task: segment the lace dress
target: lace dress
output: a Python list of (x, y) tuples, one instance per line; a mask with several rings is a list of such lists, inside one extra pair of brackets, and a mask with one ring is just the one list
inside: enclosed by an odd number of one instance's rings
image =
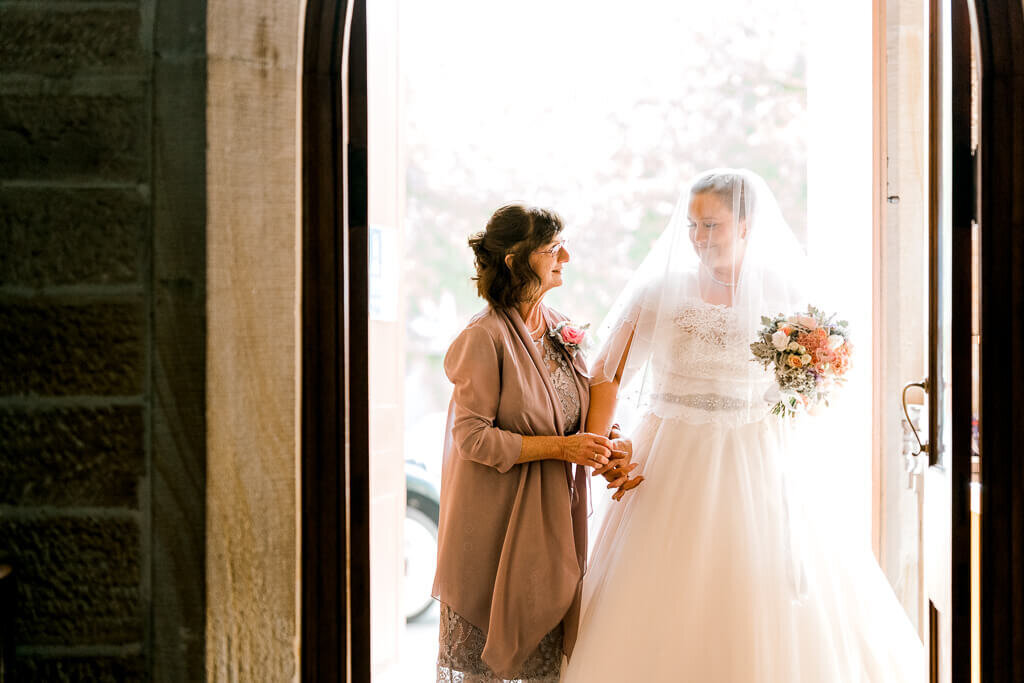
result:
[(563, 683), (603, 681), (693, 681), (721, 683), (923, 683), (924, 679), (922, 644), (869, 549), (836, 534), (827, 515), (813, 513), (794, 492), (786, 467), (829, 456), (830, 443), (815, 443), (807, 454), (792, 451), (787, 423), (769, 414), (762, 385), (751, 379), (749, 344), (738, 317), (725, 307), (692, 300), (675, 309), (651, 357), (651, 397), (632, 435), (635, 455), (647, 480), (621, 504), (611, 505), (597, 532), (584, 585), (581, 620), (573, 655), (563, 674)]
[[(557, 683), (560, 676), (563, 651), (563, 628), (561, 623), (543, 638), (536, 649), (526, 660), (513, 679), (504, 679), (493, 673), (480, 659), (486, 640), (485, 633), (455, 612), (443, 602), (440, 611), (439, 648), (437, 667), (437, 681), (441, 683), (503, 683), (507, 681), (518, 683)], [(580, 399), (573, 370), (566, 358), (546, 334), (538, 344), (548, 368), (549, 375), (558, 397), (567, 434), (575, 433), (580, 426), (581, 410)]]

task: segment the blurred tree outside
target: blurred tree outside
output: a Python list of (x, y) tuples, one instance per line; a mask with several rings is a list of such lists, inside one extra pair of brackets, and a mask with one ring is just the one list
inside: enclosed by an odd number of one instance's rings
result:
[(555, 209), (565, 221), (571, 259), (563, 287), (550, 293), (545, 301), (575, 320), (596, 329), (618, 293), (669, 220), (681, 189), (698, 170), (718, 166), (743, 166), (760, 173), (773, 189), (791, 226), (801, 238), (806, 234), (806, 41), (805, 0), (723, 0), (713, 3), (640, 1), (629, 6), (568, 1), (550, 4), (536, 0), (499, 4), (454, 0), (426, 3), (403, 0), (400, 9), (400, 42), (407, 171), (404, 274), (408, 328), (406, 390), (407, 456), (436, 466), (440, 459), (443, 420), (451, 390), (441, 364), (449, 342), (484, 304), (476, 295), (468, 236), (482, 229), (493, 210), (505, 203), (522, 202)]

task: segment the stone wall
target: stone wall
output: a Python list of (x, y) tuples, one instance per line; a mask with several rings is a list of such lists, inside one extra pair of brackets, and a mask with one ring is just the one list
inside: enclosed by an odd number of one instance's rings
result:
[(18, 571), (17, 659), (12, 681), (201, 680), (204, 669), (205, 313), (205, 0), (37, 1), (0, 0), (0, 553), (11, 558)]

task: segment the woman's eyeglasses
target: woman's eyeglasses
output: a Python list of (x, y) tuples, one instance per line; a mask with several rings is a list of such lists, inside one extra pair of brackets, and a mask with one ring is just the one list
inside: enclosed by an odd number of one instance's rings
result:
[(556, 256), (562, 249), (567, 247), (568, 240), (561, 240), (553, 245), (552, 247), (546, 249), (540, 250), (534, 252), (535, 254), (539, 254), (551, 256)]

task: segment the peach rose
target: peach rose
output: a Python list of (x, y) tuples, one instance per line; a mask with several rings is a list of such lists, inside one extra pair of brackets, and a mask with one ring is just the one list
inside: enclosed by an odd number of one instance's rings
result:
[(836, 354), (828, 347), (815, 349), (813, 356), (818, 363), (829, 363), (833, 361)]
[(816, 320), (811, 316), (797, 315), (793, 321), (809, 330), (813, 330), (817, 328), (818, 324)]
[(800, 345), (804, 347), (808, 352), (812, 353), (817, 349), (827, 345), (828, 335), (822, 328), (818, 328), (813, 331), (799, 334), (797, 340)]

